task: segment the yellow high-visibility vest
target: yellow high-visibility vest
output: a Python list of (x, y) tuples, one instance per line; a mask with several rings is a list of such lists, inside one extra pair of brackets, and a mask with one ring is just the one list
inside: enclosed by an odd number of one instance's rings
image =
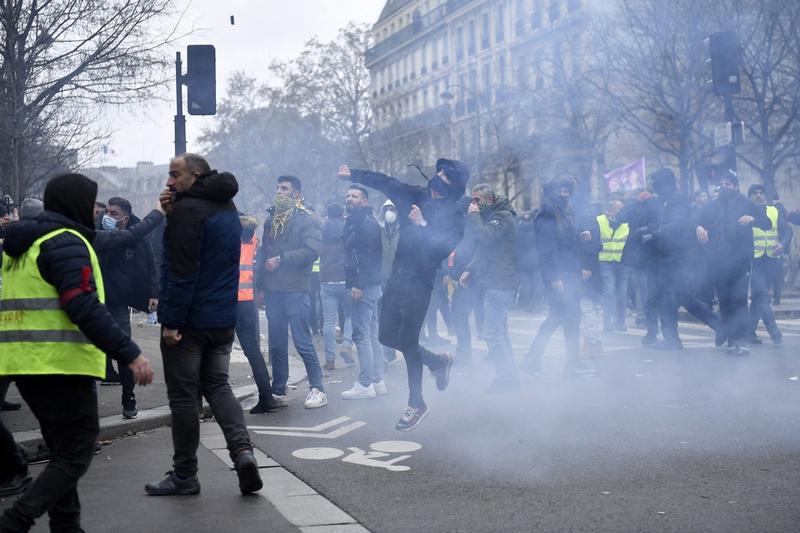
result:
[(105, 354), (91, 343), (60, 306), (59, 295), (55, 287), (42, 278), (37, 263), (42, 243), (64, 233), (74, 234), (82, 240), (88, 249), (99, 301), (105, 303), (104, 287), (98, 259), (91, 245), (81, 234), (74, 230), (63, 228), (49, 233), (37, 239), (21, 257), (13, 258), (4, 253), (2, 269), (3, 284), (0, 290), (0, 375), (80, 375), (105, 378), (106, 362)]
[(612, 229), (610, 222), (605, 214), (597, 216), (603, 250), (599, 253), (599, 260), (602, 262), (621, 262), (623, 250), (629, 234), (629, 226), (626, 222), (619, 225), (616, 230)]
[(320, 271), (320, 258), (318, 257), (315, 261), (312, 266), (312, 273), (319, 273)]
[(778, 221), (779, 213), (776, 207), (772, 206), (766, 206), (766, 214), (771, 221), (771, 225), (770, 229), (765, 231), (759, 228), (752, 227), (754, 242), (754, 257), (758, 258), (765, 256), (765, 252), (768, 257), (774, 258), (780, 256), (777, 252), (777, 247), (779, 243), (778, 236)]

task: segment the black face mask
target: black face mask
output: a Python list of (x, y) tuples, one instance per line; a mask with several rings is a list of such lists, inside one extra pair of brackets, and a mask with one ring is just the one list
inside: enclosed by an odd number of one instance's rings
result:
[(568, 207), (569, 203), (569, 198), (564, 196), (559, 195), (555, 197), (554, 202), (555, 205), (560, 208), (565, 209)]
[(448, 197), (453, 196), (455, 191), (453, 187), (449, 185), (438, 175), (434, 175), (430, 180), (428, 186), (431, 190), (443, 197)]
[(733, 198), (737, 193), (734, 189), (724, 188), (726, 187), (721, 187), (719, 191), (719, 198), (725, 200), (727, 200)]

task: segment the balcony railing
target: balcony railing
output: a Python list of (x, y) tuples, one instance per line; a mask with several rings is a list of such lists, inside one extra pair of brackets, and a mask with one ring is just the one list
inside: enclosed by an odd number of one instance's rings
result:
[(449, 3), (437, 7), (426, 14), (415, 20), (413, 24), (409, 24), (366, 51), (365, 56), (367, 63), (373, 61), (391, 51), (398, 48), (412, 39), (417, 35), (443, 22), (449, 7)]

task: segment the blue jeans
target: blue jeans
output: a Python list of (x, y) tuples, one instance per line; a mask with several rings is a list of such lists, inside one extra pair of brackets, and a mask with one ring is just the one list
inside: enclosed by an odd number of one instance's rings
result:
[(273, 367), (273, 378), (272, 387), (274, 395), (286, 395), (289, 368), (288, 359), (288, 348), (289, 328), (291, 328), (293, 342), (304, 363), (310, 387), (324, 392), (322, 381), (322, 371), (312, 339), (310, 325), (310, 298), (308, 292), (290, 292), (269, 291), (265, 292), (265, 304), (268, 323), (268, 334), (269, 352)]
[(626, 266), (619, 262), (609, 262), (599, 261), (602, 287), (603, 322), (606, 330), (610, 329), (615, 326), (620, 328), (625, 326), (627, 296), (628, 280), (628, 270)]
[(323, 313), (323, 331), (325, 355), (326, 361), (333, 361), (336, 357), (335, 327), (338, 320), (338, 309), (340, 304), (344, 309), (345, 319), (343, 335), (343, 346), (350, 346), (352, 343), (352, 331), (350, 313), (350, 291), (346, 288), (344, 283), (322, 283), (321, 288), (321, 294)]
[(366, 387), (373, 383), (377, 383), (383, 380), (383, 351), (378, 339), (378, 303), (381, 297), (381, 285), (372, 285), (364, 288), (361, 300), (351, 302), (352, 316), (353, 341), (357, 349), (359, 364), (359, 382)]
[(484, 293), (484, 335), (488, 348), (490, 359), (496, 367), (498, 380), (515, 382), (519, 380), (519, 373), (514, 357), (508, 333), (508, 312), (515, 301), (515, 289), (486, 289)]

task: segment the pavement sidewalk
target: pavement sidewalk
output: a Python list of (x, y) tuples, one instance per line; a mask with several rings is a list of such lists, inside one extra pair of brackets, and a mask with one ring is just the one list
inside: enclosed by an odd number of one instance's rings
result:
[[(162, 361), (159, 348), (160, 327), (148, 326), (142, 323), (144, 315), (134, 315), (132, 322), (132, 336), (153, 365), (155, 374), (153, 383), (146, 387), (136, 387), (135, 391), (139, 412), (137, 419), (127, 421), (121, 417), (121, 386), (98, 386), (98, 403), (100, 418), (100, 440), (105, 441), (147, 430), (169, 425), (170, 419)], [(7, 401), (22, 403), (22, 408), (18, 411), (2, 412), (1, 416), (4, 424), (13, 432), (15, 440), (21, 445), (30, 450), (35, 450), (42, 440), (37, 421), (20, 396), (16, 388), (12, 385), (7, 394)], [(240, 401), (256, 394), (257, 390), (251, 375), (251, 369), (244, 355), (236, 344), (231, 356), (230, 373), (230, 382), (235, 394)], [(306, 378), (305, 368), (296, 354), (290, 354), (289, 385), (295, 387)], [(267, 353), (265, 345), (263, 353)]]

